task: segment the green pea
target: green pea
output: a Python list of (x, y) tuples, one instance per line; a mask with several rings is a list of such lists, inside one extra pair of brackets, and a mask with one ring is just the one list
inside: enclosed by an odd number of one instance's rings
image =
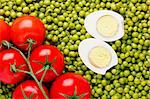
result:
[(31, 3), (33, 1), (31, 0), (24, 0), (28, 3)]
[(126, 58), (125, 57), (125, 56), (122, 52), (120, 55), (121, 60), (122, 59)]
[(118, 87), (117, 90), (118, 93), (122, 93), (123, 92), (123, 88), (122, 87)]
[(79, 16), (83, 17), (85, 15), (85, 11), (80, 11), (79, 14)]
[(128, 75), (130, 75), (130, 71), (129, 70), (125, 70), (124, 73), (124, 74), (127, 78)]
[(72, 36), (72, 40), (76, 41), (77, 40), (79, 39), (79, 36), (75, 34), (75, 35)]
[[(31, 16), (37, 16), (37, 13), (35, 12), (30, 13)], [(17, 12), (20, 13), (22, 12)], [(19, 16), (18, 14), (17, 16)]]
[(119, 11), (121, 14), (124, 14), (126, 10), (125, 8), (120, 8)]
[(52, 39), (53, 35), (52, 34), (48, 34), (47, 37), (48, 40)]
[(119, 98), (116, 94), (112, 96), (111, 99), (119, 99)]
[(132, 85), (130, 89), (133, 91), (135, 90), (135, 87), (133, 86)]
[(129, 91), (129, 88), (126, 88), (125, 86), (124, 91), (126, 93), (130, 92)]
[(98, 88), (97, 87), (96, 92), (97, 94), (102, 95), (103, 93), (102, 89)]
[(15, 0), (16, 4), (19, 5), (24, 1), (22, 0)]
[(28, 13), (30, 11), (29, 7), (24, 7), (22, 10), (23, 13)]
[(91, 79), (91, 75), (90, 74), (86, 74), (85, 77), (89, 82)]
[(144, 88), (145, 91), (148, 91), (150, 88), (147, 84)]
[(68, 23), (66, 22), (64, 22), (63, 27), (63, 28), (67, 28), (68, 27)]
[(5, 13), (4, 9), (0, 9), (0, 15), (3, 15)]
[(138, 98), (138, 94), (137, 93), (133, 93), (133, 98), (136, 99)]
[(111, 91), (111, 87), (112, 86), (108, 85), (106, 87), (105, 85), (105, 89), (108, 91)]
[(66, 18), (62, 15), (57, 18), (61, 21), (64, 21), (65, 19)]
[(16, 18), (16, 16), (17, 16), (15, 12), (11, 12), (10, 15), (12, 18)]
[(79, 24), (78, 24), (75, 26), (76, 30), (80, 30), (81, 29), (81, 25)]
[(112, 44), (112, 48), (115, 50), (117, 50), (117, 48), (115, 44)]
[(53, 21), (55, 24), (58, 24), (59, 21), (58, 18), (54, 18)]
[(142, 60), (146, 59), (145, 58), (145, 55), (141, 53), (139, 55), (139, 59)]
[(60, 9), (59, 8), (55, 8), (54, 11), (55, 13), (59, 14), (60, 13)]
[(124, 78), (120, 78), (119, 80), (120, 84), (124, 84), (125, 83), (125, 79)]
[(69, 56), (74, 57), (76, 57), (77, 54), (73, 51), (70, 51), (69, 54)]
[(114, 3), (111, 4), (111, 9), (114, 10), (118, 9), (117, 8), (116, 4)]
[(141, 99), (146, 99), (146, 96), (142, 96)]
[(59, 26), (55, 25), (54, 24), (53, 29), (57, 31), (58, 27)]
[(112, 76), (111, 72), (107, 72), (105, 76), (107, 79), (110, 79)]
[(10, 11), (6, 11), (5, 14), (7, 16), (11, 15), (10, 14)]
[(140, 84), (140, 80), (136, 78), (134, 80), (135, 85), (136, 84)]
[(58, 41), (58, 37), (57, 36), (53, 36), (52, 39), (53, 42), (57, 42)]
[(102, 80), (102, 82), (101, 82), (103, 86), (106, 86), (107, 85), (107, 81), (106, 80)]
[(150, 46), (150, 40), (145, 40), (144, 45), (146, 46)]
[(116, 74), (117, 72), (117, 70), (116, 69), (112, 69), (111, 73), (112, 71), (112, 74)]
[(71, 50), (74, 50), (74, 45), (72, 45), (68, 48)]
[(109, 93), (111, 97), (112, 96), (116, 93), (116, 91), (112, 89)]
[(102, 99), (107, 99), (107, 96), (106, 95), (102, 95), (101, 98)]
[(96, 79), (92, 79), (91, 81), (92, 83), (96, 83)]
[(135, 78), (131, 75), (128, 76), (128, 81), (133, 81), (134, 79)]
[(116, 46), (119, 47), (121, 46), (121, 41), (119, 40), (118, 39), (115, 43)]
[(47, 22), (51, 22), (52, 21), (52, 17), (50, 16), (46, 16), (46, 18)]

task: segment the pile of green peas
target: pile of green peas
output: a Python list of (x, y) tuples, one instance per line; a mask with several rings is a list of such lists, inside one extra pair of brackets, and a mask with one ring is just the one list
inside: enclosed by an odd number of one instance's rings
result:
[[(18, 17), (25, 15), (31, 15), (40, 18), (45, 25), (47, 34), (46, 37), (45, 44), (52, 44), (57, 46), (61, 50), (65, 57), (65, 68), (64, 72), (74, 72), (83, 75), (89, 82), (91, 86), (92, 94), (91, 98), (94, 99), (150, 99), (150, 0), (0, 0), (0, 18), (6, 21), (10, 26), (14, 20)], [(112, 10), (121, 14), (124, 18), (124, 24), (125, 34), (122, 39), (109, 43), (116, 52), (117, 54), (119, 63), (108, 71), (105, 75), (97, 74), (87, 68), (83, 63), (80, 58), (78, 54), (78, 46), (82, 40), (93, 37), (89, 35), (85, 29), (84, 24), (84, 20), (86, 16), (95, 11), (102, 10), (105, 9)], [(11, 99), (12, 95), (12, 90), (16, 87), (13, 85), (8, 85), (1, 83), (0, 86), (0, 99)]]

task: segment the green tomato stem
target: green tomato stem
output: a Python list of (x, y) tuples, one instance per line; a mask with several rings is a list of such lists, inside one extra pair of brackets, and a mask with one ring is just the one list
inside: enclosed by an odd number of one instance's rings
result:
[(50, 99), (49, 98), (46, 94), (46, 93), (43, 88), (42, 85), (42, 83), (40, 83), (34, 74), (33, 70), (32, 69), (31, 65), (29, 61), (30, 51), (31, 53), (31, 48), (33, 43), (30, 43), (29, 41), (29, 47), (28, 54), (28, 58), (26, 58), (24, 54), (18, 49), (12, 46), (11, 43), (7, 42), (9, 41), (4, 41), (5, 46), (7, 46), (19, 52), (25, 60), (26, 61), (29, 68), (30, 72), (25, 71), (16, 69), (18, 70), (18, 71), (26, 73), (31, 75), (32, 77), (38, 85), (39, 87), (46, 99)]
[(45, 69), (40, 81), (41, 85), (42, 83), (44, 78), (48, 69)]
[(31, 55), (29, 55), (31, 51), (31, 47), (29, 47), (28, 56), (28, 58), (26, 58), (22, 52), (18, 49), (14, 47), (11, 46), (11, 48), (12, 48), (18, 51), (23, 57), (27, 63), (30, 71), (30, 74), (35, 81), (38, 85), (39, 87), (46, 99), (49, 99), (44, 90), (41, 83), (40, 83), (34, 74), (33, 70), (32, 69), (31, 65), (29, 61), (29, 56)]

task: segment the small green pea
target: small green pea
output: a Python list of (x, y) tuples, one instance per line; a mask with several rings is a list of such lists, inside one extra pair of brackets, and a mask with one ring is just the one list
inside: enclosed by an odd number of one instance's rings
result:
[(133, 81), (134, 79), (135, 78), (131, 75), (128, 76), (128, 81)]
[(16, 4), (19, 5), (24, 1), (22, 0), (15, 0)]
[(58, 41), (58, 37), (57, 36), (53, 36), (52, 39), (53, 42), (57, 42)]
[(101, 82), (103, 86), (106, 86), (107, 85), (107, 81), (106, 80), (102, 80), (102, 82)]
[(112, 75), (111, 72), (107, 72), (105, 75), (106, 79), (111, 79)]
[(111, 91), (111, 87), (112, 86), (108, 85), (106, 87), (105, 85), (105, 89), (108, 91)]
[(31, 0), (24, 0), (28, 3), (31, 3), (33, 1)]
[(24, 7), (22, 10), (23, 13), (28, 13), (30, 11), (29, 7)]

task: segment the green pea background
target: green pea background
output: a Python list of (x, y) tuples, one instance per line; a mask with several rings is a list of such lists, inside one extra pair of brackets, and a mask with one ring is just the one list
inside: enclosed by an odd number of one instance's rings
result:
[[(65, 69), (62, 73), (69, 72), (74, 72), (80, 74), (89, 81), (90, 85), (91, 85), (92, 99), (150, 99), (150, 0), (0, 0), (0, 19), (4, 20), (11, 26), (12, 22), (18, 17), (25, 15), (31, 15), (40, 18), (45, 25), (46, 29), (46, 35), (45, 44), (52, 44), (57, 46), (65, 56)], [(125, 35), (120, 39), (116, 41), (109, 43), (116, 52), (118, 57), (118, 64), (109, 70), (107, 72), (105, 75), (97, 74), (90, 70), (84, 65), (79, 56), (78, 51), (78, 46), (82, 40), (93, 37), (85, 30), (84, 24), (84, 20), (86, 16), (95, 11), (102, 10), (105, 9), (112, 10), (121, 14), (124, 18), (124, 23)], [(0, 99), (12, 99), (12, 92), (17, 85), (7, 85), (0, 82)]]

